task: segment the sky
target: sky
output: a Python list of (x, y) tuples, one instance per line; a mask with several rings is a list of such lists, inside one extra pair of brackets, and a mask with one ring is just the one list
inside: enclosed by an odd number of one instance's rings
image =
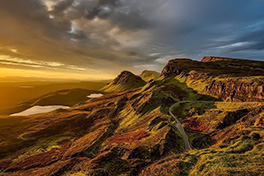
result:
[(264, 0), (161, 0), (7, 0), (0, 0), (0, 77), (9, 76), (41, 77), (54, 78), (87, 79), (109, 79), (114, 77), (123, 70), (129, 70), (137, 74), (146, 69), (160, 71), (169, 59), (180, 58), (188, 58), (199, 60), (204, 56), (219, 56), (252, 59), (257, 60), (264, 60)]

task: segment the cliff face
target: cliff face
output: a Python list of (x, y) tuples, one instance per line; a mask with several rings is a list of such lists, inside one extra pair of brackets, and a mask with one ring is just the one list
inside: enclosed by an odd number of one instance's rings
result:
[[(199, 92), (205, 94), (220, 98), (226, 101), (264, 101), (263, 83), (262, 81), (264, 73), (263, 66), (264, 62), (241, 60), (239, 62), (235, 59), (211, 57), (204, 57), (202, 62), (194, 61), (187, 59), (177, 59), (169, 61), (162, 71), (162, 76), (167, 77), (174, 75), (178, 79), (186, 83), (190, 87)], [(255, 65), (259, 65), (258, 69)]]
[(223, 61), (233, 61), (237, 59), (230, 58), (218, 57), (210, 56), (206, 56), (202, 58), (201, 62), (208, 62)]
[[(180, 74), (181, 72), (180, 66), (179, 68), (176, 64), (178, 63), (176, 62), (181, 60), (178, 60), (170, 60), (163, 69), (161, 73), (161, 76), (168, 76), (174, 73), (175, 74)], [(185, 59), (182, 59), (183, 62), (184, 60)], [(187, 59), (185, 60), (187, 61), (189, 60)]]
[(252, 82), (248, 83), (243, 81), (244, 80), (236, 79), (226, 79), (222, 81), (210, 80), (209, 84), (205, 87), (205, 91), (209, 94), (213, 96), (216, 96), (226, 100), (227, 101), (243, 101), (241, 102), (248, 101), (264, 101), (264, 98), (263, 85), (261, 85), (256, 82)]
[(191, 72), (188, 77), (187, 79), (189, 82), (189, 86), (195, 89), (196, 89), (196, 86), (199, 86), (199, 82), (201, 82), (203, 86), (203, 90), (199, 91), (202, 93), (210, 95), (216, 97), (220, 98), (226, 101), (237, 102), (243, 102), (248, 101), (252, 102), (256, 101), (260, 102), (264, 101), (264, 97), (263, 84), (261, 84), (257, 82), (252, 81), (248, 82), (248, 81), (242, 78), (220, 78), (222, 79), (213, 78), (203, 73)]

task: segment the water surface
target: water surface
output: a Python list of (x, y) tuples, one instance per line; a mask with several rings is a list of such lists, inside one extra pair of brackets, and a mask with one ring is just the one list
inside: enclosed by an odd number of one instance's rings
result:
[(103, 96), (103, 94), (99, 93), (94, 93), (87, 96), (89, 98), (95, 98)]
[(70, 107), (66, 106), (58, 105), (51, 105), (49, 106), (34, 106), (28, 109), (18, 113), (11, 114), (10, 116), (25, 116), (38, 114), (43, 113), (49, 112), (54, 110), (62, 108), (62, 109), (66, 109)]

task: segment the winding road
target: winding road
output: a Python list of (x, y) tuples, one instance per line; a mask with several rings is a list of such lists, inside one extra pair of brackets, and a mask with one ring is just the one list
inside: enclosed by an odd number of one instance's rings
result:
[(169, 108), (169, 112), (172, 117), (173, 117), (176, 122), (175, 128), (176, 127), (178, 129), (182, 136), (184, 140), (185, 145), (185, 149), (187, 150), (191, 150), (192, 148), (190, 143), (189, 140), (188, 136), (185, 131), (181, 123), (178, 119), (177, 116), (172, 113), (172, 109), (175, 108), (173, 107), (179, 104), (190, 102), (192, 101), (181, 101), (179, 102), (178, 102), (174, 104)]
[[(185, 103), (196, 102), (213, 103), (218, 103), (218, 101), (195, 101), (188, 100), (184, 101), (181, 101), (174, 104), (169, 108), (169, 114), (173, 117), (176, 122), (175, 128), (176, 127), (178, 129), (184, 140), (185, 145), (185, 149), (187, 150), (191, 150), (192, 149), (191, 145), (189, 141), (189, 138), (184, 129), (180, 121), (179, 121), (177, 116), (172, 113), (172, 110), (176, 105)], [(235, 103), (233, 102), (222, 102), (225, 103)], [(238, 103), (247, 103), (245, 102), (235, 102)], [(221, 102), (220, 100), (219, 102)]]

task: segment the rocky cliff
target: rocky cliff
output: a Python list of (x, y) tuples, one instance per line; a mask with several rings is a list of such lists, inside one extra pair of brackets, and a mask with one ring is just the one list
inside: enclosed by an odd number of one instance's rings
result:
[(200, 93), (206, 94), (223, 99), (227, 101), (263, 101), (264, 99), (263, 85), (264, 75), (264, 62), (233, 59), (226, 58), (212, 57), (204, 57), (201, 62), (197, 61), (193, 61), (189, 59), (177, 59), (169, 61), (167, 65), (164, 68), (161, 75), (165, 77), (174, 76), (179, 80), (186, 83), (187, 85)]
[[(201, 62), (208, 62), (223, 61), (231, 61), (238, 60), (233, 58), (220, 57), (210, 56), (206, 56), (202, 58)], [(240, 61), (242, 60), (240, 59), (239, 59)]]

